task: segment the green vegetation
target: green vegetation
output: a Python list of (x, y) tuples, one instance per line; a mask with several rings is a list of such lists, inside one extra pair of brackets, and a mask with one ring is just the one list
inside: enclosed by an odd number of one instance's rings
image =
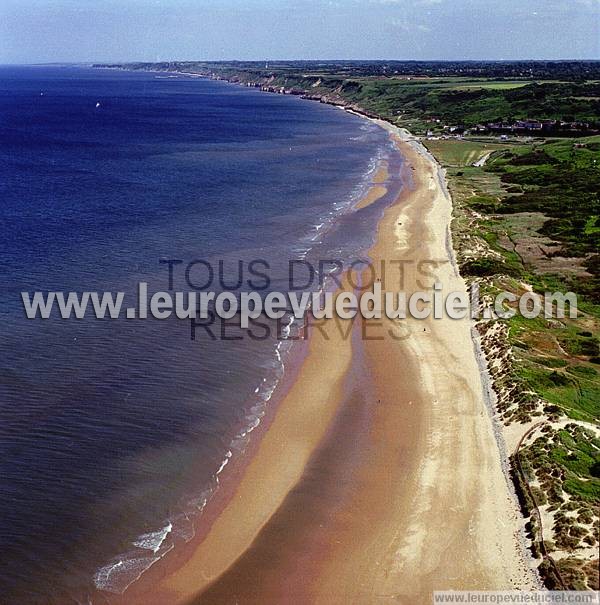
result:
[[(540, 212), (549, 218), (539, 232), (564, 244), (561, 255), (583, 257), (597, 252), (600, 248), (600, 230), (597, 226), (597, 220), (600, 213), (600, 137), (590, 137), (575, 141), (571, 139), (528, 146), (524, 146), (499, 153), (488, 162), (485, 170), (492, 170), (501, 175), (501, 181), (506, 184), (518, 185), (522, 193), (505, 197), (497, 212), (508, 214), (528, 212)], [(585, 292), (598, 300), (600, 283), (597, 263), (593, 263), (588, 267), (594, 274), (593, 280), (586, 285)]]
[(479, 277), (492, 276), (498, 274), (505, 274), (513, 276), (519, 276), (519, 269), (512, 267), (510, 264), (498, 259), (490, 258), (481, 258), (479, 259), (470, 260), (461, 265), (461, 272), (464, 276)]
[(600, 88), (597, 84), (541, 84), (533, 83), (516, 89), (487, 89), (463, 91), (457, 89), (442, 92), (431, 91), (420, 104), (422, 111), (435, 114), (446, 121), (471, 126), (481, 122), (524, 119), (570, 119), (574, 121), (594, 121), (600, 112), (600, 106), (596, 100), (581, 100), (574, 101), (568, 98), (577, 95), (586, 98), (597, 95)]
[(508, 87), (499, 82), (490, 82), (483, 88), (480, 83), (468, 85), (463, 81), (448, 78), (434, 81), (377, 79), (350, 80), (322, 79), (313, 90), (326, 92), (333, 90), (344, 99), (389, 119), (394, 119), (403, 125), (410, 126), (418, 132), (437, 125), (436, 119), (443, 124), (459, 124), (469, 127), (487, 123), (530, 119), (596, 122), (600, 113), (600, 83), (526, 83), (518, 87)]
[[(549, 452), (550, 458), (556, 462), (563, 470), (563, 487), (565, 491), (575, 497), (592, 502), (600, 500), (600, 441), (592, 432), (575, 425), (568, 425), (563, 429), (559, 430)], [(583, 515), (582, 519), (591, 521), (591, 517)]]
[(490, 89), (505, 90), (523, 87), (527, 85), (527, 82), (519, 81), (497, 81), (489, 80), (491, 81), (475, 82), (464, 84), (455, 83), (452, 87), (456, 90), (485, 89)]
[(588, 376), (578, 375), (579, 371), (584, 374), (586, 366), (574, 366), (575, 372), (569, 371), (572, 367), (568, 367), (566, 372), (560, 368), (550, 369), (530, 360), (536, 356), (526, 356), (522, 358), (525, 362), (519, 368), (517, 375), (524, 382), (526, 387), (533, 390), (549, 402), (555, 404), (572, 418), (592, 422), (600, 416), (600, 387), (599, 382), (595, 376)]
[(481, 159), (488, 154), (498, 150), (506, 149), (506, 145), (499, 144), (494, 142), (465, 140), (457, 140), (439, 139), (426, 141), (426, 146), (438, 160), (443, 162), (446, 166), (457, 167), (462, 167), (469, 166)]
[[(598, 249), (598, 232), (592, 226), (600, 213), (598, 195), (600, 188), (600, 136), (577, 139), (552, 140), (545, 142), (495, 144), (493, 153), (483, 168), (465, 166), (474, 150), (480, 155), (490, 142), (451, 140), (424, 141), (428, 147), (448, 169), (450, 185), (456, 208), (454, 230), (463, 275), (467, 277), (493, 279), (498, 283), (497, 291), (507, 289), (518, 295), (523, 292), (521, 282), (530, 284), (539, 292), (572, 290), (578, 294), (580, 318), (555, 321), (525, 319), (518, 314), (506, 322), (517, 362), (509, 379), (513, 391), (534, 392), (548, 402), (549, 414), (563, 413), (575, 419), (596, 422), (600, 416), (600, 379), (596, 367), (600, 355), (597, 334), (600, 321), (598, 264), (590, 263)], [(522, 395), (517, 409), (511, 410), (511, 419), (527, 420), (534, 409), (532, 398)], [(470, 248), (475, 238), (485, 246), (489, 253), (464, 257), (464, 251)], [(558, 262), (560, 256), (571, 256), (575, 258), (562, 265)]]
[(598, 568), (595, 561), (584, 562), (574, 557), (567, 557), (558, 561), (558, 565), (562, 577), (567, 581), (568, 585), (574, 590), (587, 590), (591, 587), (599, 585)]
[[(580, 547), (596, 547), (599, 539), (596, 513), (595, 509), (600, 498), (600, 441), (591, 430), (570, 422), (560, 428), (544, 427), (536, 437), (519, 451), (520, 466), (525, 476), (519, 475), (515, 478), (525, 510), (532, 511), (543, 505), (553, 514), (553, 541), (546, 540), (545, 549), (551, 553), (558, 550), (574, 553)], [(584, 590), (597, 586), (598, 578), (595, 565), (588, 569), (586, 561), (572, 556), (554, 562), (544, 556), (540, 569), (549, 588), (566, 588)], [(538, 517), (534, 516), (530, 525), (534, 542), (534, 554), (541, 555), (542, 548), (537, 540), (539, 536)], [(530, 482), (537, 482), (538, 487), (527, 489)]]

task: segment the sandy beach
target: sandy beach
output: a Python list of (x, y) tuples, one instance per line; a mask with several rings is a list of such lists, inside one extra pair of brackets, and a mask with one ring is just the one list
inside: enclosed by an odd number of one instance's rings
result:
[[(294, 382), (281, 403), (229, 499), (204, 538), (177, 568), (165, 573), (145, 591), (139, 586), (126, 594), (125, 603), (233, 603), (400, 603), (408, 605), (432, 603), (432, 590), (535, 588), (535, 578), (526, 564), (519, 538), (522, 521), (503, 470), (472, 340), (470, 320), (443, 319), (329, 321), (311, 329), (309, 351)], [(444, 292), (465, 291), (465, 284), (455, 268), (449, 232), (452, 208), (439, 167), (416, 140), (381, 121), (406, 159), (404, 176), (410, 184), (380, 220), (376, 244), (369, 252), (384, 290), (413, 292), (431, 287), (434, 280), (444, 283)], [(387, 170), (379, 170), (373, 189), (357, 211), (373, 203), (384, 193)], [(381, 261), (405, 260), (402, 284), (398, 270), (381, 272)]]

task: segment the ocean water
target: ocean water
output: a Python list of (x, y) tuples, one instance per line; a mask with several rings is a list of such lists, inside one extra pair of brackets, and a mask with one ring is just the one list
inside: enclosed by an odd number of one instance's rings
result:
[[(189, 320), (25, 319), (20, 296), (21, 291), (122, 291), (131, 298), (141, 280), (152, 290), (168, 290), (167, 258), (183, 260), (175, 269), (174, 289), (186, 289), (183, 267), (192, 260), (208, 260), (232, 286), (237, 285), (238, 263), (261, 259), (269, 264), (270, 290), (286, 290), (288, 260), (350, 259), (365, 252), (379, 216), (400, 183), (380, 202), (357, 213), (354, 208), (381, 158), (397, 163), (385, 132), (364, 120), (325, 105), (196, 78), (70, 67), (0, 67), (0, 474), (0, 602), (23, 604), (85, 602), (123, 591), (159, 558), (193, 536), (194, 528), (230, 459), (241, 454), (270, 401), (294, 344), (276, 339), (211, 340), (205, 333), (192, 341)], [(217, 282), (206, 289), (223, 289)]]

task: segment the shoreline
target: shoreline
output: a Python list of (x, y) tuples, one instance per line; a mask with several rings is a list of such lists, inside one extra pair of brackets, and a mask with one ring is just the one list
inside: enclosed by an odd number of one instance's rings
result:
[[(267, 596), (294, 594), (311, 602), (339, 602), (324, 599), (336, 587), (340, 602), (371, 602), (383, 591), (391, 598), (406, 581), (423, 575), (422, 569), (437, 551), (432, 539), (441, 529), (434, 524), (428, 526), (410, 509), (415, 504), (406, 494), (420, 493), (433, 509), (435, 505), (430, 492), (441, 476), (434, 450), (440, 447), (439, 438), (432, 444), (431, 423), (442, 420), (432, 413), (440, 401), (432, 362), (427, 370), (427, 353), (435, 358), (436, 352), (421, 336), (422, 345), (375, 341), (362, 347), (361, 360), (367, 359), (376, 392), (395, 402), (399, 396), (403, 404), (383, 414), (374, 408), (377, 427), (364, 445), (365, 452), (345, 470), (351, 476), (364, 479), (370, 457), (384, 462), (387, 454), (412, 443), (412, 451), (403, 451), (405, 458), (413, 458), (395, 470), (388, 464), (374, 481), (380, 488), (392, 476), (415, 488), (401, 493), (383, 489), (383, 498), (393, 510), (387, 512), (379, 497), (365, 498), (387, 519), (367, 548), (338, 551), (317, 541), (306, 563), (319, 561), (318, 569), (297, 574), (291, 566), (294, 558), (303, 556), (290, 546), (304, 528), (312, 536), (309, 520), (291, 532), (297, 500), (315, 502), (314, 485), (306, 487), (312, 467), (329, 470), (328, 478), (335, 489), (336, 478), (322, 459), (322, 452), (331, 450), (331, 440), (344, 434), (343, 415), (348, 413), (348, 399), (344, 400), (344, 385), (357, 358), (357, 337), (347, 341), (312, 337), (297, 378), (276, 408), (245, 469), (239, 469), (240, 479), (233, 496), (186, 563), (162, 576), (149, 592), (140, 590), (153, 573), (126, 592), (127, 603), (181, 603), (228, 602), (243, 593), (244, 602), (258, 602)], [(421, 577), (418, 590), (399, 602), (430, 602), (430, 588), (539, 587), (524, 560), (520, 534), (523, 519), (512, 496), (500, 457), (500, 447), (484, 394), (471, 326), (464, 324), (461, 331), (470, 348), (459, 352), (470, 358), (472, 413), (482, 404), (474, 424), (480, 444), (486, 443), (487, 465), (482, 482), (477, 447), (469, 480), (481, 481), (492, 500), (477, 509), (479, 528), (472, 546), (478, 557), (469, 558), (470, 573), (457, 575), (451, 584), (440, 583), (445, 574), (435, 568), (436, 584)], [(429, 196), (432, 215), (434, 203), (445, 204), (444, 217), (432, 216), (420, 228), (436, 232), (428, 251), (443, 254), (451, 268), (449, 278), (466, 288), (458, 273), (450, 238), (451, 203), (439, 165), (412, 137), (386, 122), (373, 120), (390, 133), (412, 167), (417, 182), (412, 191), (405, 191), (386, 211), (379, 224), (377, 242), (369, 254), (374, 261), (390, 257), (390, 252), (398, 253), (398, 244), (417, 239), (417, 233), (399, 236), (396, 224), (421, 220), (418, 203), (409, 216), (405, 207)], [(357, 526), (365, 523), (355, 513), (367, 513), (361, 495), (351, 494), (345, 503), (355, 518), (340, 529), (334, 519), (329, 521), (331, 534), (348, 540)], [(278, 573), (264, 573), (256, 580), (253, 594), (235, 592), (248, 585), (249, 571), (259, 573), (266, 560), (261, 554), (281, 554)], [(306, 387), (318, 385), (311, 398), (317, 401), (314, 411), (321, 422), (317, 428), (304, 418), (304, 432), (298, 433), (298, 421), (302, 426)], [(419, 438), (386, 433), (384, 425), (390, 422), (401, 432), (404, 423), (412, 421)], [(390, 354), (410, 369), (391, 380)], [(422, 418), (405, 410), (419, 400), (425, 410)], [(501, 554), (486, 553), (485, 539), (493, 540)], [(462, 460), (462, 445), (455, 444), (449, 453)], [(285, 456), (287, 464), (273, 465), (273, 454)], [(469, 536), (472, 506), (461, 507), (462, 515), (469, 517)], [(337, 363), (324, 370), (324, 361), (335, 355)], [(406, 388), (418, 376), (419, 389)], [(445, 555), (438, 551), (436, 560), (440, 565)], [(456, 340), (448, 326), (446, 339)], [(477, 490), (468, 492), (475, 502), (478, 498)], [(457, 484), (467, 489), (464, 475)], [(271, 498), (256, 494), (264, 488)], [(298, 440), (291, 449), (290, 435)], [(442, 500), (446, 490), (438, 490)], [(257, 555), (254, 562), (247, 552)]]
[[(475, 321), (471, 321), (470, 332), (474, 356), (478, 367), (481, 381), (481, 394), (490, 423), (499, 458), (499, 464), (512, 502), (510, 507), (513, 511), (516, 522), (516, 542), (519, 559), (525, 564), (524, 572), (527, 577), (527, 582), (534, 590), (544, 590), (544, 585), (537, 571), (537, 564), (531, 554), (529, 540), (526, 536), (525, 527), (527, 519), (523, 514), (511, 472), (509, 457), (511, 445), (503, 424), (498, 416), (496, 406), (497, 394), (494, 388), (494, 381), (489, 369), (490, 361)], [(391, 125), (391, 130), (402, 131), (407, 140), (416, 151), (428, 160), (435, 169), (442, 193), (450, 207), (450, 219), (447, 224), (446, 235), (446, 247), (449, 259), (455, 275), (461, 282), (468, 293), (468, 288), (466, 282), (460, 274), (459, 266), (453, 244), (451, 224), (453, 217), (452, 210), (453, 204), (446, 176), (446, 171), (428, 149), (409, 131)]]
[[(173, 519), (166, 517), (164, 526), (151, 533), (158, 534), (168, 528), (156, 550), (148, 549), (150, 555), (136, 559), (136, 550), (124, 551), (115, 556), (105, 565), (96, 569), (95, 578), (104, 570), (113, 567), (118, 567), (124, 562), (129, 564), (130, 558), (135, 563), (143, 558), (147, 563), (135, 578), (132, 573), (124, 582), (116, 581), (110, 588), (102, 589), (97, 582), (93, 594), (94, 602), (129, 603), (134, 594), (146, 591), (146, 585), (152, 585), (170, 573), (188, 558), (194, 547), (204, 539), (211, 526), (231, 499), (234, 488), (247, 467), (276, 413), (280, 402), (287, 394), (294, 382), (306, 355), (307, 341), (293, 344), (292, 351), (285, 351), (286, 363), (281, 377), (276, 379), (275, 387), (263, 408), (258, 424), (248, 429), (248, 424), (243, 420), (237, 429), (253, 436), (241, 451), (233, 451), (231, 444), (219, 469), (213, 476), (214, 482), (200, 492), (203, 498), (205, 492), (210, 493), (199, 513), (194, 510), (178, 513), (177, 518), (184, 516), (193, 529), (192, 538), (182, 538), (173, 528)], [(353, 201), (347, 205), (351, 212), (356, 209), (373, 205), (388, 193), (387, 180), (389, 175), (387, 171), (388, 161), (377, 157), (360, 182), (360, 194), (351, 196)], [(191, 76), (208, 79), (198, 74), (153, 70), (142, 70), (153, 75), (167, 77)], [(117, 71), (133, 72), (137, 70), (113, 68)], [(190, 493), (197, 494), (197, 486), (191, 486)], [(349, 211), (344, 209), (342, 215)]]
[[(178, 540), (174, 545), (168, 531), (163, 543), (167, 545), (167, 550), (145, 568), (135, 579), (131, 579), (121, 592), (96, 588), (92, 597), (94, 602), (108, 602), (116, 605), (134, 602), (153, 603), (155, 587), (182, 567), (210, 532), (212, 526), (219, 518), (234, 496), (239, 482), (246, 472), (278, 412), (281, 401), (286, 398), (293, 387), (307, 355), (307, 350), (310, 346), (310, 340), (294, 343), (293, 351), (286, 353), (285, 371), (278, 381), (270, 402), (265, 408), (260, 422), (252, 431), (252, 437), (241, 452), (236, 452), (232, 457), (227, 454), (221, 467), (215, 476), (217, 488), (211, 490), (211, 494), (201, 511), (193, 521), (194, 535), (187, 541)], [(388, 159), (379, 158), (374, 166), (370, 168), (360, 196), (354, 199), (350, 212), (373, 205), (380, 201), (392, 188), (388, 182)], [(144, 69), (152, 73), (160, 74), (165, 72)], [(241, 423), (240, 430), (247, 428), (247, 424)], [(193, 75), (174, 72), (177, 76), (184, 75), (188, 76)], [(163, 603), (162, 597), (158, 597), (156, 603)], [(118, 71), (133, 71), (127, 69)]]
[[(193, 603), (236, 602), (240, 594), (245, 602), (264, 602), (264, 597), (281, 598), (293, 593), (303, 602), (375, 602), (382, 596), (408, 603), (430, 603), (430, 589), (492, 588), (540, 588), (538, 577), (530, 567), (523, 536), (524, 523), (507, 469), (503, 432), (494, 417), (493, 388), (487, 373), (487, 361), (473, 325), (463, 326), (462, 339), (468, 333), (469, 350), (460, 350), (478, 374), (471, 377), (471, 395), (480, 417), (477, 423), (478, 437), (487, 447), (486, 492), (504, 501), (498, 505), (494, 499), (476, 510), (481, 525), (471, 549), (479, 555), (468, 560), (471, 571), (451, 577), (440, 568), (446, 553), (437, 553), (436, 583), (423, 579), (423, 569), (436, 554), (436, 545), (429, 541), (441, 529), (418, 520), (405, 494), (386, 492), (387, 503), (397, 510), (377, 532), (378, 546), (366, 545), (375, 554), (363, 555), (351, 541), (341, 553), (317, 543), (308, 558), (291, 548), (294, 500), (315, 505), (315, 485), (306, 487), (315, 466), (323, 475), (323, 455), (339, 445), (351, 423), (343, 423), (349, 407), (345, 384), (356, 370), (357, 356), (371, 368), (375, 391), (410, 405), (420, 402), (423, 407), (439, 405), (432, 362), (427, 371), (427, 354), (436, 354), (426, 343), (404, 343), (370, 344), (357, 348), (357, 327), (353, 325), (351, 342), (311, 337), (309, 350), (278, 397), (241, 460), (231, 464), (224, 482), (229, 487), (216, 498), (206, 531), (150, 569), (121, 596), (111, 595), (110, 603)], [(462, 290), (467, 288), (458, 271), (451, 235), (452, 204), (443, 169), (412, 133), (348, 106), (327, 103), (371, 122), (386, 130), (410, 166), (418, 182), (387, 207), (377, 227), (377, 241), (368, 254), (375, 261), (392, 258), (418, 234), (400, 235), (396, 225), (407, 220), (436, 235), (428, 250), (442, 255), (451, 269), (448, 277)], [(413, 444), (413, 459), (403, 465), (399, 477), (427, 498), (429, 508), (435, 507), (431, 495), (435, 475), (442, 480), (446, 477), (432, 468), (436, 464), (431, 438), (432, 409), (425, 410), (431, 414), (388, 414), (379, 424), (391, 423), (401, 432), (403, 421), (421, 429), (417, 439), (405, 432), (403, 440), (379, 427), (379, 463), (391, 451)], [(298, 413), (306, 389), (318, 384), (320, 427), (310, 426), (299, 438), (301, 455), (278, 468), (267, 468), (273, 454), (289, 449), (289, 437), (297, 431), (290, 419), (302, 425), (303, 415)], [(370, 188), (354, 208), (360, 210), (378, 201), (386, 192), (387, 166), (380, 166)], [(419, 197), (422, 203), (429, 192), (431, 209), (426, 221), (414, 207), (412, 216), (406, 216), (404, 205)], [(365, 455), (343, 471), (363, 481), (371, 471)], [(388, 378), (397, 368), (390, 367), (390, 356), (401, 359), (406, 367), (399, 380)], [(328, 353), (344, 361), (325, 371), (323, 363)], [(485, 539), (493, 540), (501, 554), (485, 553)], [(420, 584), (412, 593), (397, 590), (407, 582)], [(283, 581), (263, 569), (268, 565), (278, 568)], [(307, 571), (297, 574), (294, 563), (299, 556)], [(383, 517), (387, 514), (375, 497), (371, 502)], [(397, 561), (403, 557), (413, 565), (410, 572)], [(287, 509), (287, 538), (280, 538)], [(283, 555), (281, 564), (273, 565), (272, 554)], [(464, 546), (455, 554), (466, 565)], [(419, 376), (419, 390), (406, 387)], [(471, 480), (479, 480), (478, 471), (471, 469)], [(272, 496), (259, 495), (261, 484)], [(451, 453), (461, 460), (460, 445)], [(330, 481), (339, 468), (328, 468)], [(296, 528), (295, 533), (307, 530), (308, 520), (303, 527)], [(362, 531), (374, 530), (363, 522)], [(439, 583), (445, 574), (450, 584)], [(258, 554), (257, 564), (248, 553)], [(468, 536), (474, 531), (469, 520)], [(395, 473), (388, 467), (383, 475)], [(361, 446), (373, 450), (373, 443)], [(257, 579), (257, 591), (250, 586)], [(376, 406), (370, 412), (380, 415)], [(270, 556), (261, 558), (261, 550)], [(341, 595), (332, 601), (331, 594)]]

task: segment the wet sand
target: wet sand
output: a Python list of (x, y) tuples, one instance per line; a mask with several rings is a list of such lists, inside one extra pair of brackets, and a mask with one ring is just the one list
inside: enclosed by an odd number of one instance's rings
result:
[[(522, 522), (501, 469), (500, 456), (485, 403), (470, 331), (470, 320), (383, 320), (329, 321), (311, 333), (310, 348), (295, 382), (284, 398), (225, 508), (186, 562), (160, 580), (142, 600), (129, 602), (217, 604), (240, 603), (401, 603), (409, 605), (432, 602), (431, 590), (528, 588), (534, 585), (519, 548), (518, 531)], [(377, 274), (385, 290), (410, 292), (430, 287), (433, 279), (414, 269), (423, 261), (437, 261), (420, 265), (425, 272), (434, 270), (445, 291), (465, 291), (465, 284), (455, 271), (449, 236), (451, 204), (444, 191), (437, 165), (416, 145), (394, 129), (391, 134), (407, 160), (405, 168), (413, 183), (388, 210), (379, 224), (377, 242), (369, 254), (380, 272), (381, 260), (407, 260), (403, 284), (397, 270)]]
[(387, 193), (387, 189), (384, 185), (376, 184), (370, 188), (367, 194), (361, 199), (357, 205), (357, 209), (361, 209), (371, 205), (381, 198)]

